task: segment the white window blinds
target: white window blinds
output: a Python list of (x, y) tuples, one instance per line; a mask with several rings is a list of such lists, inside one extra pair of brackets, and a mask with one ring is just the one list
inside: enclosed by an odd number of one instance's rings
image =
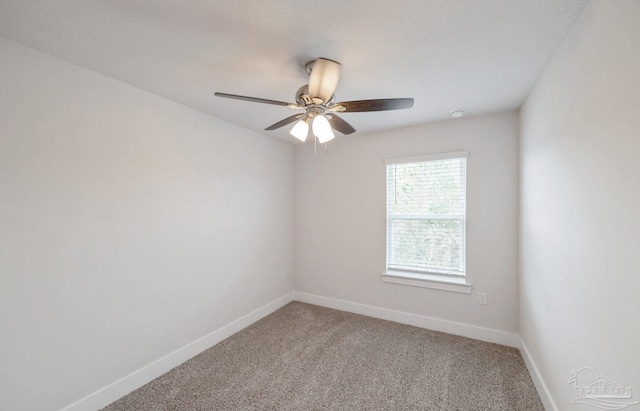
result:
[(435, 274), (451, 276), (465, 276), (466, 168), (467, 152), (456, 152), (409, 158), (387, 160), (387, 270)]

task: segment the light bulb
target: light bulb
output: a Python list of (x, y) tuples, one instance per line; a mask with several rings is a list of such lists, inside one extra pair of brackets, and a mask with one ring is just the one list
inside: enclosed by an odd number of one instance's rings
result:
[(290, 133), (293, 136), (303, 142), (306, 140), (308, 134), (309, 128), (308, 120), (307, 119), (303, 119), (303, 120), (298, 121), (291, 130)]
[(325, 143), (335, 138), (335, 136), (329, 123), (326, 117), (322, 115), (317, 115), (313, 121), (312, 127), (313, 133), (318, 139), (319, 143)]

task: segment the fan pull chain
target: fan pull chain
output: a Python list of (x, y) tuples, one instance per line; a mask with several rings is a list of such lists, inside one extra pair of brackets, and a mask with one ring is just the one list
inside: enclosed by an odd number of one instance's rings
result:
[(317, 139), (314, 135), (314, 162), (316, 162), (317, 158)]

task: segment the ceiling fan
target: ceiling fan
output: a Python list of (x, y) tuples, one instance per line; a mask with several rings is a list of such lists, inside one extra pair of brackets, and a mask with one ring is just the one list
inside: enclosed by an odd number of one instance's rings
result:
[(335, 136), (333, 132), (334, 129), (346, 135), (350, 134), (356, 131), (352, 126), (335, 113), (383, 111), (412, 108), (414, 102), (413, 98), (399, 98), (364, 100), (341, 102), (335, 102), (335, 91), (339, 81), (341, 64), (332, 60), (323, 58), (318, 58), (307, 63), (304, 68), (310, 76), (308, 85), (301, 86), (296, 93), (296, 103), (290, 103), (266, 99), (216, 92), (215, 96), (253, 102), (283, 106), (298, 110), (304, 110), (304, 112), (292, 115), (266, 128), (267, 131), (280, 128), (293, 122), (298, 121), (289, 133), (304, 142), (309, 134), (310, 125), (313, 134), (321, 144), (332, 140)]

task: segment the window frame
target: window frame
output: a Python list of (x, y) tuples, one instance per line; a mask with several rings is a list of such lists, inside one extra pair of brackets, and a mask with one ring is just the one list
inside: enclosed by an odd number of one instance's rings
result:
[[(385, 271), (382, 276), (384, 282), (436, 289), (470, 294), (472, 287), (467, 281), (467, 266), (466, 262), (467, 252), (467, 227), (466, 220), (468, 200), (467, 196), (468, 160), (464, 167), (465, 192), (465, 215), (404, 215), (390, 218), (387, 201), (389, 195), (388, 166), (394, 164), (413, 163), (455, 159), (469, 159), (469, 151), (457, 151), (416, 156), (385, 159), (385, 175), (386, 187), (385, 192), (386, 248)], [(389, 224), (394, 220), (412, 220), (410, 219), (431, 220), (441, 219), (462, 221), (463, 259), (464, 273), (454, 271), (437, 269), (417, 270), (415, 268), (389, 267), (389, 263), (392, 250), (392, 231)]]

